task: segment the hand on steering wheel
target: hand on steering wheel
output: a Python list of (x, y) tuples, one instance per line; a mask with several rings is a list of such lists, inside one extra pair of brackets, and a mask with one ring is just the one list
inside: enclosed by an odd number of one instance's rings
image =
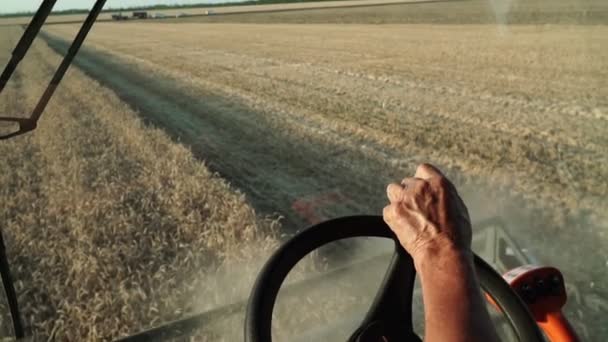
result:
[(384, 208), (383, 215), (385, 221), (398, 238), (401, 244), (414, 260), (427, 258), (429, 253), (436, 253), (445, 250), (458, 250), (470, 254), (472, 231), (468, 210), (453, 184), (436, 168), (428, 164), (423, 164), (418, 167), (414, 176), (406, 178), (399, 184), (390, 184), (387, 188), (387, 197), (391, 203)]
[(481, 341), (486, 342), (499, 341), (486, 307), (474, 270), (471, 248), (472, 232), (468, 211), (453, 184), (436, 168), (427, 164), (422, 164), (417, 169), (414, 177), (404, 179), (401, 184), (390, 184), (387, 189), (387, 194), (390, 204), (384, 208), (384, 219), (395, 234), (406, 251), (412, 256), (417, 271), (420, 275), (425, 309), (425, 336), (428, 341)]
[(467, 210), (452, 184), (434, 167), (421, 164), (414, 178), (406, 178), (401, 186), (394, 184), (389, 186), (387, 191), (391, 204), (384, 209), (384, 218), (376, 216), (354, 216), (327, 221), (311, 227), (295, 236), (276, 251), (263, 268), (257, 279), (249, 302), (245, 324), (245, 340), (252, 342), (270, 342), (272, 310), (280, 287), (284, 279), (297, 262), (313, 250), (333, 241), (355, 237), (379, 237), (390, 238), (395, 241), (395, 253), (379, 291), (364, 320), (348, 341), (421, 341), (413, 331), (411, 305), (416, 269), (421, 274), (426, 317), (426, 338), (430, 340), (470, 340), (472, 336), (480, 336), (482, 341), (496, 339), (478, 286), (489, 293), (508, 321), (521, 341), (543, 341), (541, 332), (525, 305), (504, 280), (487, 264), (470, 251), (471, 227)]

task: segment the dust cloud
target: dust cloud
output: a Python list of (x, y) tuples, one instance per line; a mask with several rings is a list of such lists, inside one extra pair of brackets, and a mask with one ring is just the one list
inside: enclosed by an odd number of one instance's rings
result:
[[(289, 274), (278, 294), (273, 316), (273, 338), (278, 341), (316, 341), (322, 336), (332, 336), (337, 340), (345, 340), (356, 328), (372, 301), (389, 263), (393, 243), (385, 239), (371, 239), (351, 239), (331, 244), (324, 248), (323, 252), (315, 251), (300, 261)], [(237, 303), (238, 307), (237, 312), (224, 316), (220, 315), (198, 330), (195, 335), (209, 341), (243, 341), (243, 328), (247, 301), (257, 274), (272, 252), (257, 253), (246, 261), (226, 263), (220, 266), (214, 274), (201, 276), (199, 294), (193, 298), (194, 312), (206, 312)], [(348, 252), (333, 255), (330, 251), (343, 250), (347, 247), (348, 243)]]
[(498, 26), (500, 33), (505, 33), (508, 31), (507, 22), (507, 16), (511, 9), (512, 1), (510, 0), (487, 0), (492, 9), (496, 19), (496, 23)]

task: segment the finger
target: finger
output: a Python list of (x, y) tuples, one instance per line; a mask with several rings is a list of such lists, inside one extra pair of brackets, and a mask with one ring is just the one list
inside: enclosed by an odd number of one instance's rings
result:
[(420, 178), (413, 177), (410, 177), (403, 179), (401, 183), (402, 187), (403, 190), (407, 192), (414, 192), (419, 191), (426, 185), (426, 181)]
[(399, 204), (392, 204), (387, 206), (383, 210), (383, 220), (395, 234), (401, 231), (402, 225), (400, 224), (401, 218), (399, 214)]
[(395, 217), (394, 207), (393, 209), (393, 204), (389, 205), (388, 205), (383, 208), (383, 219), (387, 225), (391, 226), (392, 222), (394, 222)]
[(400, 184), (392, 183), (388, 185), (387, 190), (387, 196), (391, 204), (392, 203), (396, 203), (401, 201), (403, 197), (403, 188)]
[(397, 237), (404, 247), (409, 244), (409, 242), (415, 234), (412, 230), (412, 225), (410, 221), (410, 217), (407, 212), (400, 204), (392, 204), (387, 206), (383, 210), (383, 218), (385, 222), (388, 226), (394, 233)]
[(439, 169), (430, 164), (424, 164), (418, 165), (416, 172), (414, 176), (416, 178), (420, 178), (425, 180), (429, 180), (436, 177), (443, 177), (443, 175)]
[(400, 204), (396, 203), (394, 204), (390, 204), (384, 207), (383, 212), (383, 217), (385, 222), (390, 225), (396, 223), (400, 220), (402, 215), (404, 215), (404, 212)]

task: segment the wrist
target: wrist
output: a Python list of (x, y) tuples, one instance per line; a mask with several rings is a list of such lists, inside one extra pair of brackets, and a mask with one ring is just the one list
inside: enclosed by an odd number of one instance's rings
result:
[(431, 243), (415, 252), (412, 256), (417, 272), (421, 274), (431, 271), (441, 271), (445, 269), (462, 269), (473, 265), (473, 252), (468, 248), (464, 248), (456, 245), (450, 241), (436, 241), (435, 243)]

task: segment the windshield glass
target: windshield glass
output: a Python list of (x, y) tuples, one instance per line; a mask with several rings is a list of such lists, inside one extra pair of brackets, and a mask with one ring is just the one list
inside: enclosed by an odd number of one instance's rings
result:
[[(473, 223), (475, 251), (501, 273), (523, 264), (539, 263), (558, 267), (564, 274), (569, 297), (565, 312), (583, 340), (606, 340), (608, 332), (604, 317), (608, 312), (608, 159), (608, 2), (601, 0), (483, 0), (449, 1), (351, 0), (210, 7), (157, 7), (116, 11), (108, 9), (132, 6), (132, 1), (109, 1), (33, 132), (0, 143), (0, 224), (26, 330), (42, 338), (61, 340), (114, 339), (230, 304), (241, 303), (212, 318), (228, 328), (201, 333), (209, 340), (231, 340), (228, 330), (241, 332), (246, 297), (262, 264), (284, 239), (310, 224), (345, 215), (380, 214), (386, 203), (386, 185), (412, 175), (418, 163), (435, 163), (453, 181), (469, 209)], [(76, 4), (60, 0), (0, 97), (0, 116), (28, 118), (87, 14), (76, 11), (58, 12)], [(31, 16), (10, 13), (36, 10), (35, 5), (22, 9), (12, 0), (0, 5), (0, 66), (5, 65)], [(342, 246), (340, 262), (370, 257), (378, 251)], [(308, 266), (309, 275), (323, 273), (333, 261), (321, 252)], [(15, 121), (0, 123), (0, 133), (8, 135), (19, 128)], [(155, 5), (163, 1), (140, 1), (137, 5)]]

